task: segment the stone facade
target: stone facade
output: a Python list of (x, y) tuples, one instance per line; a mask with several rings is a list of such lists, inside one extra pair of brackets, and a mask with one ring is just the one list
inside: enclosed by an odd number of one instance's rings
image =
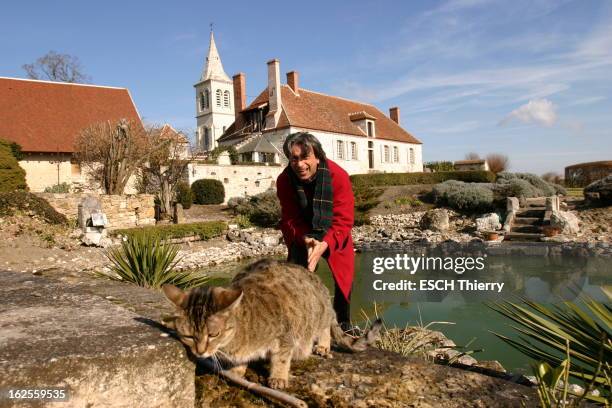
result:
[(46, 199), (56, 211), (60, 212), (70, 219), (76, 219), (78, 215), (78, 206), (83, 199), (90, 195), (95, 195), (101, 202), (102, 206), (102, 210), (106, 215), (108, 220), (107, 229), (129, 228), (138, 226), (155, 224), (154, 196), (149, 194), (129, 195), (102, 195), (82, 193), (78, 194), (67, 194), (39, 193), (38, 195)]
[(242, 197), (255, 195), (263, 192), (275, 186), (276, 180), (279, 174), (283, 171), (284, 167), (279, 166), (253, 165), (222, 165), (190, 163), (188, 167), (188, 181), (190, 185), (195, 181), (201, 179), (216, 179), (223, 183), (225, 190), (225, 198), (224, 205), (231, 197)]

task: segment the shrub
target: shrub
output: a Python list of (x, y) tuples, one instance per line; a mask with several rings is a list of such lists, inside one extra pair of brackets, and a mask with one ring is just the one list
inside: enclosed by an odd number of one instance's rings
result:
[(454, 171), (454, 166), (453, 162), (449, 161), (431, 161), (433, 162), (428, 162), (424, 164), (424, 167), (429, 169), (435, 172), (448, 171)]
[(23, 154), (21, 148), (19, 144), (15, 142), (11, 142), (6, 140), (0, 139), (0, 149), (4, 148), (8, 148), (10, 151), (13, 157), (18, 161), (22, 160), (23, 158)]
[(113, 235), (120, 235), (128, 238), (135, 235), (142, 233), (165, 240), (169, 239), (180, 238), (191, 236), (198, 236), (203, 240), (207, 240), (222, 235), (225, 231), (227, 227), (225, 223), (220, 221), (203, 222), (180, 224), (175, 224), (148, 226), (125, 229), (117, 229), (112, 231)]
[(179, 250), (178, 246), (160, 242), (160, 237), (141, 232), (132, 235), (121, 243), (121, 247), (109, 249), (105, 254), (112, 263), (111, 271), (115, 274), (101, 274), (109, 278), (134, 283), (140, 286), (158, 288), (163, 284), (170, 283), (182, 287), (198, 286), (204, 284), (208, 278), (204, 275), (185, 271), (177, 271), (175, 267), (179, 261), (177, 257)]
[(450, 180), (434, 186), (432, 193), (437, 205), (446, 205), (459, 211), (468, 212), (482, 212), (492, 210), (494, 196), (493, 191), (489, 188), (480, 184), (474, 183), (465, 183), (458, 181)]
[(363, 174), (349, 176), (354, 188), (369, 186), (409, 185), (422, 184), (435, 184), (450, 180), (457, 180), (467, 182), (495, 182), (495, 174), (487, 171), (441, 171), (429, 173), (422, 172), (414, 173), (385, 173)]
[(225, 196), (224, 187), (221, 181), (213, 179), (201, 179), (195, 181), (191, 186), (194, 198), (194, 202), (197, 204), (219, 204), (223, 203)]
[(193, 202), (193, 194), (191, 188), (187, 182), (182, 181), (177, 184), (176, 189), (176, 201), (181, 204), (184, 209), (188, 209), (192, 206)]
[(27, 185), (25, 179), (25, 170), (19, 166), (19, 164), (8, 145), (2, 144), (0, 147), (0, 192), (10, 192), (18, 190), (27, 190)]
[(69, 193), (70, 191), (70, 184), (65, 182), (62, 183), (53, 185), (53, 186), (46, 187), (44, 190), (45, 193)]
[(236, 213), (244, 215), (248, 217), (251, 223), (257, 226), (264, 227), (276, 227), (281, 218), (281, 211), (280, 202), (277, 197), (276, 193), (272, 188), (264, 192), (248, 198), (238, 198), (233, 201), (234, 209)]
[(14, 215), (16, 211), (32, 213), (47, 222), (53, 224), (64, 224), (68, 223), (67, 218), (62, 214), (58, 212), (43, 198), (31, 193), (24, 191), (15, 191), (13, 192), (0, 192), (0, 216), (9, 216)]
[(497, 183), (500, 184), (506, 184), (511, 182), (509, 181), (518, 179), (527, 181), (530, 185), (534, 187), (535, 189), (528, 188), (524, 183), (515, 184), (515, 186), (521, 184), (524, 188), (524, 193), (532, 195), (524, 195), (525, 198), (536, 197), (548, 197), (556, 194), (556, 188), (551, 184), (534, 174), (528, 173), (516, 173), (502, 172), (498, 174)]

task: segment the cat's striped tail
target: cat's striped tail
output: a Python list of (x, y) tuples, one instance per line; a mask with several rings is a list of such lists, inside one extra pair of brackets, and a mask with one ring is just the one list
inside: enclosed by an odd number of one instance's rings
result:
[(364, 334), (358, 337), (356, 337), (344, 332), (338, 323), (334, 320), (331, 327), (331, 335), (333, 340), (339, 348), (351, 352), (358, 352), (363, 351), (368, 347), (374, 344), (379, 337), (382, 326), (382, 319), (378, 319), (373, 322), (370, 328), (366, 330)]

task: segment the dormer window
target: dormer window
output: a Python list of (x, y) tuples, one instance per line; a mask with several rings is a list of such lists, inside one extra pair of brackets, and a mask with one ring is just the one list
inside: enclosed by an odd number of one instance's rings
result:
[(361, 111), (357, 112), (349, 113), (349, 118), (353, 124), (359, 128), (367, 137), (375, 138), (375, 123), (376, 117), (369, 113), (365, 111)]

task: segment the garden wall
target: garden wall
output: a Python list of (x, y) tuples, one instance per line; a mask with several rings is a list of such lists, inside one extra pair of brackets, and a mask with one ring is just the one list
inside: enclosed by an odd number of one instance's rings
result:
[(129, 195), (108, 195), (85, 193), (68, 194), (48, 193), (37, 193), (37, 195), (46, 199), (55, 210), (63, 214), (70, 219), (76, 219), (78, 214), (78, 205), (86, 196), (93, 196), (99, 199), (102, 206), (102, 210), (106, 215), (109, 223), (106, 227), (110, 229), (127, 228), (143, 225), (155, 225), (154, 195), (147, 194)]

